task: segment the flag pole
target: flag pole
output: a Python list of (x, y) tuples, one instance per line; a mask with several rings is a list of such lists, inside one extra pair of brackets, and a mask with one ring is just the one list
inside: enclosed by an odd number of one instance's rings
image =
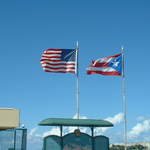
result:
[(125, 63), (124, 52), (124, 48), (122, 45), (121, 49), (122, 57), (122, 93), (123, 103), (124, 117), (124, 150), (127, 150), (127, 104), (125, 94), (125, 69), (124, 71), (125, 65), (124, 67)]
[(80, 109), (79, 96), (79, 71), (78, 58), (79, 44), (77, 40), (76, 45), (76, 99), (77, 103), (76, 101), (77, 105), (77, 119), (79, 119), (80, 115)]

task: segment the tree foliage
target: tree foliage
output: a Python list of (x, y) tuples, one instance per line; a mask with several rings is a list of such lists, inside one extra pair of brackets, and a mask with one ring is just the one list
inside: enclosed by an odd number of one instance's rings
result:
[[(134, 144), (136, 145), (127, 146), (127, 150), (146, 150), (147, 148), (147, 147), (140, 144)], [(124, 145), (112, 145), (110, 148), (110, 150), (124, 150)]]

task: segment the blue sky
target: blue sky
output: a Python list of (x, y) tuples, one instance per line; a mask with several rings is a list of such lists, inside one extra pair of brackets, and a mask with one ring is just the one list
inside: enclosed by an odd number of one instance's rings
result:
[[(41, 120), (51, 117), (59, 117), (72, 118), (76, 113), (76, 101), (75, 97), (76, 83), (76, 79), (74, 74), (56, 74), (43, 72), (40, 63), (40, 58), (44, 49), (51, 48), (75, 48), (77, 39), (79, 41), (80, 53), (79, 51), (80, 89), (80, 115), (93, 119), (105, 119), (111, 117), (114, 119), (118, 114), (120, 119), (122, 111), (121, 78), (119, 77), (95, 75), (86, 75), (86, 69), (92, 60), (102, 57), (109, 56), (119, 53), (123, 44), (125, 51), (125, 70), (127, 107), (128, 128), (128, 132), (135, 135), (131, 142), (138, 141), (146, 141), (150, 140), (150, 122), (149, 97), (150, 99), (149, 88), (150, 82), (149, 78), (150, 74), (149, 67), (149, 58), (150, 52), (149, 48), (150, 38), (150, 2), (147, 0), (142, 1), (140, 0), (117, 0), (111, 1), (105, 0), (95, 0), (91, 1), (81, 0), (62, 0), (64, 1), (56, 0), (34, 0), (30, 1), (16, 0), (11, 1), (3, 0), (0, 3), (0, 43), (1, 57), (0, 61), (1, 67), (1, 74), (0, 95), (1, 103), (0, 107), (16, 108), (21, 110), (21, 123), (25, 125), (28, 129), (29, 135), (34, 139), (37, 146), (36, 150), (41, 146), (39, 142), (36, 138), (41, 136), (44, 132), (48, 131), (48, 128), (37, 126)], [(114, 127), (105, 133), (107, 135), (113, 135), (110, 142), (122, 142), (117, 140), (123, 131), (123, 122), (119, 120)], [(28, 148), (30, 150), (35, 150), (33, 142)], [(143, 130), (139, 127), (146, 126)]]

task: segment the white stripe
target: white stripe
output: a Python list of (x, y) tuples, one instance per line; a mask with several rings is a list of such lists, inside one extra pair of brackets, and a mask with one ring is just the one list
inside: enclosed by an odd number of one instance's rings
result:
[(53, 57), (54, 56), (58, 56), (56, 57), (60, 56), (59, 57), (62, 55), (58, 54), (44, 54), (41, 56)]
[(113, 58), (114, 57), (109, 58), (105, 57), (106, 58), (102, 58), (95, 60), (94, 64), (99, 63), (106, 63), (110, 62)]
[[(66, 62), (66, 61), (53, 62), (53, 61), (46, 59), (48, 60), (42, 60), (41, 63), (45, 63), (58, 64), (62, 63), (67, 64), (75, 63), (74, 64), (76, 63), (73, 61)], [(44, 59), (45, 59), (45, 58), (44, 57)]]
[(53, 71), (75, 71), (75, 69), (55, 69), (43, 68), (44, 70)]
[(109, 67), (105, 68), (99, 67), (90, 67), (86, 70), (97, 71), (110, 72), (115, 72), (117, 71), (113, 68)]
[(65, 68), (70, 67), (75, 67), (75, 65), (61, 65), (53, 66), (55, 65), (42, 64), (43, 67), (47, 66), (48, 67), (58, 68), (61, 67), (67, 67)]
[(62, 60), (59, 58), (50, 58), (42, 57), (42, 59), (46, 59), (51, 61), (54, 60)]
[(61, 54), (62, 53), (61, 49), (60, 51), (58, 51), (47, 50), (43, 52), (46, 53), (57, 53)]

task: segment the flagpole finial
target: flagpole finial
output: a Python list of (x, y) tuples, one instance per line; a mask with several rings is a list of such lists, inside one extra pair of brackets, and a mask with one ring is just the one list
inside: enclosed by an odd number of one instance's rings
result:
[(121, 49), (124, 49), (124, 46), (122, 44)]
[(76, 47), (79, 48), (79, 43), (77, 39), (76, 43)]
[(121, 49), (122, 54), (124, 51), (124, 46), (122, 44)]

